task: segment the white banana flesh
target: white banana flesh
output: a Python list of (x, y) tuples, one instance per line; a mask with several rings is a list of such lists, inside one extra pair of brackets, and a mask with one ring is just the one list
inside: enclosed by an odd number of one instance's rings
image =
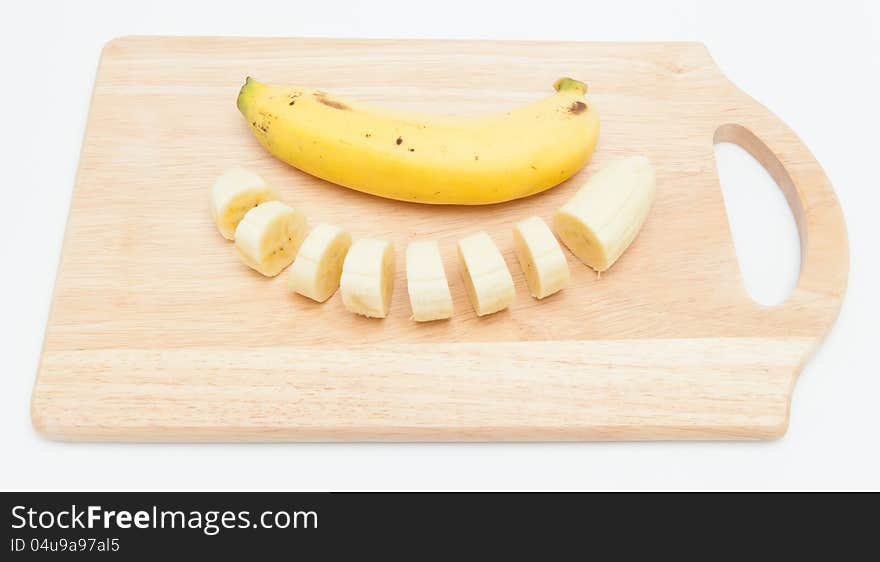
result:
[(566, 258), (558, 242), (548, 226), (541, 218), (534, 216), (516, 223), (514, 227), (514, 242), (517, 258), (525, 275), (530, 292), (533, 297), (540, 299), (544, 298), (557, 292), (567, 285), (570, 279), (570, 272)]
[(277, 200), (278, 196), (274, 189), (265, 182), (258, 174), (239, 167), (235, 167), (227, 171), (218, 178), (213, 185), (211, 207), (212, 217), (219, 231), (226, 239), (233, 240), (236, 228), (246, 213), (251, 209), (266, 201)]
[(345, 258), (342, 269), (340, 288), (344, 306), (353, 313), (373, 318), (385, 318), (389, 311), (393, 286), (395, 263), (393, 247), (389, 241), (372, 239), (360, 239), (352, 244)]
[(444, 270), (439, 248), (439, 244), (435, 241), (419, 241), (409, 243), (406, 253), (406, 263), (407, 285), (412, 311), (412, 319), (420, 322), (451, 318), (453, 311), (453, 303), (446, 275)]
[(339, 227), (328, 224), (318, 224), (305, 239), (300, 247), (294, 263), (288, 270), (288, 286), (290, 290), (318, 302), (324, 302), (334, 294), (339, 286), (343, 263), (351, 244), (351, 235)]
[(633, 156), (612, 161), (597, 171), (573, 197), (557, 211), (554, 217), (554, 229), (561, 240), (581, 261), (598, 272), (604, 271), (611, 267), (635, 239), (645, 220), (653, 203), (656, 191), (654, 170), (648, 159), (642, 156)]
[(307, 230), (306, 219), (303, 213), (277, 201), (269, 201), (261, 204), (247, 212), (239, 223), (235, 231), (235, 247), (243, 262), (266, 277), (276, 276), (288, 266), (294, 259)]
[(460, 272), (473, 307), (478, 316), (488, 315), (504, 309), (513, 301), (515, 294), (513, 279), (501, 253), (487, 232), (479, 232), (458, 241), (458, 255)]

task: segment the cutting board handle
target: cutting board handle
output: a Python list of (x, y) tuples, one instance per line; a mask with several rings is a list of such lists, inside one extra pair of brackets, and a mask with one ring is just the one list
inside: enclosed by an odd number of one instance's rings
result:
[(816, 159), (793, 131), (780, 119), (762, 106), (750, 99), (749, 111), (740, 113), (732, 122), (730, 112), (715, 131), (714, 142), (732, 142), (742, 147), (760, 162), (773, 178), (784, 194), (795, 218), (799, 234), (801, 250), (801, 262), (800, 275), (794, 291), (780, 307), (787, 315), (794, 315), (799, 322), (806, 322), (815, 327), (815, 335), (822, 338), (836, 319), (847, 283), (849, 264), (849, 250), (844, 216), (833, 187)]

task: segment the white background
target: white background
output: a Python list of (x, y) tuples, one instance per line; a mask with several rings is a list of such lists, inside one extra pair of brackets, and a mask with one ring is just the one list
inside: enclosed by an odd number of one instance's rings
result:
[[(2, 61), (0, 160), (3, 228), (0, 238), (0, 347), (3, 367), (0, 376), (0, 487), (15, 489), (378, 489), (817, 488), (880, 488), (880, 370), (877, 363), (880, 276), (877, 227), (880, 184), (877, 168), (880, 55), (880, 10), (877, 2), (632, 2), (479, 2), (349, 1), (260, 3), (253, 1), (192, 3), (155, 0), (148, 2), (6, 2), (0, 26), (0, 57)], [(788, 122), (812, 150), (834, 183), (847, 218), (852, 258), (849, 289), (837, 326), (801, 375), (794, 394), (789, 433), (780, 441), (761, 443), (439, 444), (189, 445), (64, 444), (42, 440), (30, 426), (29, 405), (99, 51), (107, 39), (126, 34), (168, 34), (599, 40), (696, 40), (705, 42), (721, 68), (733, 81)], [(726, 200), (734, 212), (735, 239), (749, 289), (764, 300), (777, 300), (797, 276), (797, 243), (791, 217), (765, 173), (744, 168), (728, 157), (735, 151), (719, 148)]]

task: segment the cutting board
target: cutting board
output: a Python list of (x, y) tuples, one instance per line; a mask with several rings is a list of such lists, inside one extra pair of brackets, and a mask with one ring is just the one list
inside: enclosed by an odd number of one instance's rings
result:
[[(830, 183), (809, 151), (786, 125), (724, 78), (701, 43), (577, 43), (375, 40), (127, 37), (110, 41), (101, 55), (42, 356), (32, 399), (32, 420), (40, 434), (62, 440), (165, 441), (423, 441), (717, 439), (775, 438), (787, 431), (793, 383), (838, 314), (848, 275), (848, 248), (844, 219)], [(593, 161), (572, 179), (545, 193), (514, 202), (484, 207), (425, 206), (381, 199), (323, 182), (273, 159), (258, 144), (234, 106), (238, 90), (247, 75), (269, 83), (310, 86), (378, 105), (426, 112), (472, 114), (503, 111), (548, 95), (555, 79), (566, 74), (590, 83), (588, 98), (600, 115), (603, 129)], [(284, 275), (269, 280), (244, 267), (211, 222), (208, 199), (214, 178), (234, 164), (254, 169), (280, 190), (283, 200), (305, 211), (311, 224), (326, 221), (346, 226), (355, 237), (386, 237), (394, 242), (399, 266), (389, 318), (367, 319), (345, 312), (338, 294), (322, 305), (287, 292)], [(534, 213), (547, 219), (594, 171), (616, 156), (645, 153), (657, 169), (657, 200), (641, 234), (615, 267), (599, 277), (567, 252), (573, 281), (563, 292), (541, 301), (531, 298), (513, 252), (512, 223)], [(714, 161), (713, 143), (738, 142), (769, 170), (789, 200), (800, 232), (803, 260), (798, 285), (784, 304), (772, 308), (754, 303), (743, 288)], [(500, 246), (514, 279), (518, 296), (509, 310), (479, 319), (469, 305), (455, 258), (455, 241), (484, 228)], [(450, 321), (421, 324), (411, 321), (402, 263), (408, 240), (438, 239), (451, 284), (455, 313)]]

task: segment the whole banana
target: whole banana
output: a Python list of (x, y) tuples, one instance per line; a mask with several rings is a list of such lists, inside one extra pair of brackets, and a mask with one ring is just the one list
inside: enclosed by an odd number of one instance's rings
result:
[(590, 159), (598, 139), (599, 125), (597, 112), (585, 99), (586, 85), (570, 78), (561, 78), (554, 83), (555, 94), (505, 113), (481, 116), (444, 116), (389, 111), (342, 99), (316, 89), (273, 87), (248, 78), (238, 95), (237, 105), (259, 142), (276, 157), (305, 172), (340, 185), (387, 198), (421, 203), (475, 205), (497, 203), (524, 197), (549, 189), (575, 174)]

